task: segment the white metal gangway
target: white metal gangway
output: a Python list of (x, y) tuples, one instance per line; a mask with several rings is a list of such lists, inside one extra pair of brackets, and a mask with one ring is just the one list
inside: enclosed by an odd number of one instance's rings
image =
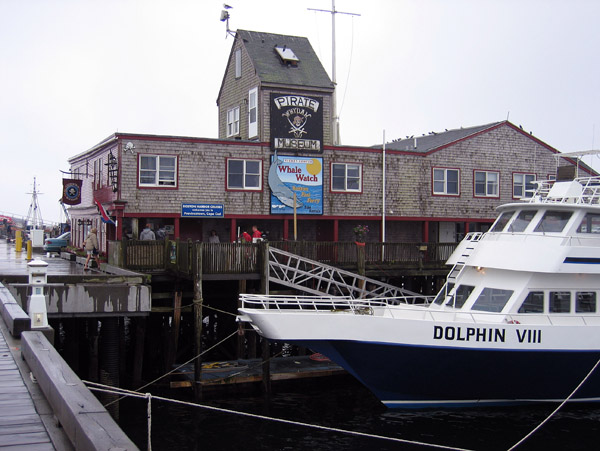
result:
[(269, 281), (307, 293), (319, 295), (347, 296), (353, 299), (380, 298), (397, 298), (398, 302), (415, 303), (426, 303), (428, 297), (388, 284), (312, 260), (269, 246)]

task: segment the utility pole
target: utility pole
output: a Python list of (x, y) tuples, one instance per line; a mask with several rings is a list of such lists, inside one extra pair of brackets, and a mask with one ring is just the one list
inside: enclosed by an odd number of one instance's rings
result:
[(332, 81), (334, 86), (334, 90), (332, 98), (332, 121), (331, 128), (333, 145), (340, 145), (340, 140), (339, 117), (337, 111), (337, 103), (336, 94), (337, 90), (336, 71), (336, 44), (335, 37), (336, 33), (335, 28), (335, 18), (336, 14), (344, 14), (354, 16), (360, 16), (360, 14), (337, 11), (335, 8), (335, 0), (332, 0), (332, 5), (331, 10), (308, 8), (308, 10), (331, 13), (332, 17)]

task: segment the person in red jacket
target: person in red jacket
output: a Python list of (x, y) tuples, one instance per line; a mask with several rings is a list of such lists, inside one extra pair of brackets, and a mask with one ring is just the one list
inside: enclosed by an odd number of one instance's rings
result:
[(252, 228), (252, 239), (258, 238), (262, 238), (262, 234), (258, 229), (256, 225), (253, 225)]

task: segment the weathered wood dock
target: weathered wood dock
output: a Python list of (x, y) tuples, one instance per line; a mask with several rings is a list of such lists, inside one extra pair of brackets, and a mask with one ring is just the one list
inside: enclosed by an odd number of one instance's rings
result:
[[(27, 305), (27, 297), (32, 288), (28, 283), (27, 261), (25, 253), (14, 252), (14, 247), (0, 240), (0, 282), (11, 282), (10, 286), (0, 285), (0, 449), (55, 450), (107, 450), (111, 449), (136, 450), (136, 446), (122, 431), (108, 412), (82, 382), (40, 330), (31, 330), (31, 321), (21, 307)], [(112, 283), (141, 284), (143, 276), (127, 272), (105, 273), (98, 271), (86, 275), (81, 265), (74, 262), (37, 254), (48, 261), (48, 280), (56, 283), (57, 278), (63, 278), (61, 285), (85, 284), (110, 287)], [(111, 321), (110, 316), (135, 314), (140, 304), (126, 301), (128, 294), (117, 290), (112, 298), (97, 310), (104, 321)], [(79, 300), (68, 296), (48, 310), (51, 317), (52, 313), (58, 317), (95, 314), (83, 302), (89, 302), (89, 296)], [(147, 314), (150, 306), (149, 292), (145, 304), (147, 308), (136, 313)], [(41, 328), (46, 332), (53, 336), (51, 328)], [(21, 291), (24, 297), (18, 302), (13, 294), (20, 298)], [(92, 296), (99, 296), (100, 290)]]
[(0, 328), (0, 449), (11, 447), (32, 450), (55, 450), (56, 448), (53, 444), (40, 415), (34, 404), (33, 395), (28, 389), (7, 342), (4, 334), (5, 328), (3, 324)]

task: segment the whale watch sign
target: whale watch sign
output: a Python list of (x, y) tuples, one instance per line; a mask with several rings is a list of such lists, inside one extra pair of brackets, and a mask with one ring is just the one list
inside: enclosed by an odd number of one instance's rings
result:
[(290, 95), (271, 93), (270, 122), (271, 145), (273, 150), (279, 150), (315, 153), (322, 153), (323, 127), (323, 118), (322, 97), (309, 97), (297, 95)]

